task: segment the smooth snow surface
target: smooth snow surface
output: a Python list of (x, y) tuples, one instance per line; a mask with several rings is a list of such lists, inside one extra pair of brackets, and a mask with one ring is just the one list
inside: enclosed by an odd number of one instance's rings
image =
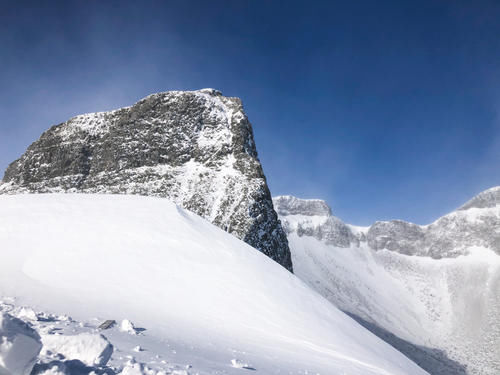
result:
[[(152, 347), (168, 361), (190, 357), (190, 368), (168, 373), (187, 374), (240, 374), (245, 371), (267, 374), (347, 374), (351, 375), (390, 374), (426, 374), (422, 370), (394, 349), (364, 329), (293, 275), (261, 253), (197, 216), (176, 206), (165, 199), (133, 196), (48, 194), (37, 195), (0, 196), (0, 295), (14, 297), (16, 304), (69, 314), (76, 319), (89, 320), (92, 315), (101, 319), (129, 320), (134, 322), (138, 335), (131, 335), (115, 327), (110, 332), (121, 337), (121, 343), (129, 339), (129, 351), (139, 344), (147, 350)], [(147, 373), (143, 365), (131, 361), (123, 368), (125, 374)], [(235, 368), (234, 363), (250, 364), (251, 368)], [(111, 359), (114, 364), (119, 358), (119, 347)]]

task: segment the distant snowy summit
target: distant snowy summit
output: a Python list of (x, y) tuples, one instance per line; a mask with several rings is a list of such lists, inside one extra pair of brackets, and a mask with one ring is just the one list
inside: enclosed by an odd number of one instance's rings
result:
[(331, 209), (325, 201), (317, 199), (301, 199), (291, 196), (279, 196), (274, 198), (274, 205), (279, 215), (286, 232), (291, 233), (295, 232), (300, 236), (311, 236), (330, 245), (341, 247), (348, 247), (353, 243), (359, 244), (359, 240), (351, 230), (349, 226), (333, 215)]
[(52, 127), (41, 135), (40, 139), (33, 143), (20, 158), (8, 166), (0, 187), (0, 194), (68, 192), (134, 194), (165, 197), (203, 217), (261, 251), (288, 269), (293, 270), (286, 236), (277, 217), (255, 145), (252, 128), (239, 98), (226, 97), (213, 88), (196, 91), (173, 91), (153, 94), (128, 107), (108, 112), (93, 113), (77, 116), (64, 123)]
[(497, 186), (484, 191), (474, 197), (463, 205), (459, 210), (466, 210), (472, 208), (495, 208), (496, 205), (500, 205), (500, 186)]
[(358, 227), (347, 224), (333, 215), (325, 201), (308, 200), (287, 196), (274, 198), (274, 203), (288, 237), (296, 276), (379, 337), (400, 351), (432, 375), (500, 375), (500, 292), (500, 188), (496, 187), (482, 192), (458, 209), (428, 225), (422, 226), (399, 220), (379, 221), (368, 227)]
[(358, 246), (365, 241), (372, 250), (385, 249), (407, 255), (429, 256), (435, 258), (449, 258), (465, 254), (471, 247), (478, 246), (490, 249), (500, 255), (500, 232), (494, 228), (500, 228), (500, 187), (494, 187), (479, 194), (458, 209), (428, 225), (419, 225), (400, 220), (378, 221), (368, 227), (358, 227), (347, 224), (331, 214), (331, 210), (325, 201), (314, 199), (310, 200), (287, 196), (274, 197), (274, 204), (287, 233), (295, 232), (300, 236), (311, 236), (328, 244), (340, 247)]

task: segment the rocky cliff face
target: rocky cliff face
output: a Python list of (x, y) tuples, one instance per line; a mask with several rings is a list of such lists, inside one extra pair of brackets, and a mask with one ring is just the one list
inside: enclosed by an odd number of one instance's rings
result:
[(7, 168), (0, 189), (0, 194), (64, 192), (135, 194), (165, 197), (205, 218), (261, 251), (288, 269), (293, 270), (286, 236), (277, 217), (262, 168), (258, 158), (251, 125), (244, 112), (240, 99), (227, 97), (212, 88), (189, 92), (175, 91), (150, 95), (132, 106), (108, 112), (87, 114), (75, 117), (64, 123), (52, 127), (30, 146), (24, 154)]

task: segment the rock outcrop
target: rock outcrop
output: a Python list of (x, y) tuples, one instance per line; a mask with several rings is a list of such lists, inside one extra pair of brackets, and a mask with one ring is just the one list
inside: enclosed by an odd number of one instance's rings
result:
[(128, 107), (112, 111), (77, 116), (64, 123), (52, 127), (41, 135), (18, 160), (9, 165), (0, 186), (0, 194), (67, 192), (132, 194), (165, 197), (203, 217), (261, 251), (291, 271), (292, 265), (286, 236), (277, 217), (255, 145), (252, 127), (245, 114), (240, 99), (227, 97), (212, 88), (197, 91), (175, 91), (153, 94)]

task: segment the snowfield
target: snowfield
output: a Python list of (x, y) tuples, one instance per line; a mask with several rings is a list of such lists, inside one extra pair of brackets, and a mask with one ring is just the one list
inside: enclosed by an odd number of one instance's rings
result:
[[(497, 222), (500, 215), (500, 204), (490, 207), (473, 207), (466, 210), (458, 210), (439, 219), (436, 223), (444, 223), (440, 238), (456, 234), (455, 226), (461, 229), (463, 237), (456, 236), (456, 248), (464, 254), (454, 257), (437, 259), (426, 256), (408, 255), (386, 249), (373, 250), (365, 240), (346, 247), (332, 245), (325, 239), (319, 240), (317, 234), (325, 234), (328, 227), (324, 224), (330, 217), (308, 210), (313, 215), (287, 215), (286, 211), (279, 217), (289, 232), (288, 237), (295, 274), (336, 306), (352, 316), (414, 360), (432, 374), (441, 375), (500, 375), (500, 326), (498, 322), (500, 315), (500, 256), (492, 249), (484, 246), (489, 238), (499, 231)], [(360, 238), (367, 238), (368, 228), (348, 226)], [(471, 236), (481, 233), (476, 246), (468, 245), (463, 239)], [(317, 206), (317, 202), (313, 199), (311, 206)]]
[[(121, 195), (42, 194), (0, 196), (0, 309), (29, 322), (41, 335), (44, 346), (36, 369), (53, 374), (75, 365), (64, 354), (71, 357), (85, 356), (85, 364), (96, 373), (152, 374), (233, 374), (250, 373), (271, 374), (372, 375), (417, 375), (426, 373), (403, 355), (359, 325), (293, 275), (258, 251), (199, 217), (174, 205), (165, 199)], [(106, 330), (97, 330), (98, 326), (108, 319), (116, 320), (117, 324)], [(85, 351), (85, 343), (97, 341), (99, 345), (87, 345), (95, 350), (94, 354)], [(47, 338), (59, 334), (78, 337)], [(110, 359), (110, 344), (114, 350)]]
[(428, 350), (433, 348), (441, 350), (451, 361), (457, 361), (455, 370), (445, 372), (444, 365), (434, 364), (427, 357), (421, 356), (436, 373), (496, 375), (500, 373), (500, 334), (497, 322), (500, 312), (500, 257), (492, 251), (484, 248), (471, 248), (468, 255), (437, 260), (429, 257), (409, 256), (386, 250), (375, 251), (365, 246), (344, 249), (327, 245), (313, 238), (291, 234), (289, 238), (296, 274), (338, 307), (408, 342)]

